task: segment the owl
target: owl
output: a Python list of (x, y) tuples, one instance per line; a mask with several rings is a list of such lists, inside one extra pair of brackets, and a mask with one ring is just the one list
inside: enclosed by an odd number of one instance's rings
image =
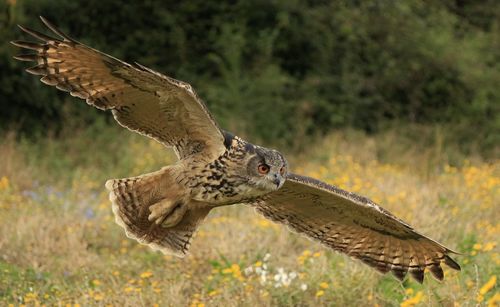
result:
[(116, 121), (124, 127), (153, 139), (175, 151), (178, 161), (157, 171), (135, 177), (108, 180), (104, 186), (108, 189), (112, 208), (117, 224), (123, 227), (127, 236), (164, 253), (182, 257), (187, 254), (193, 234), (212, 209), (221, 206), (240, 204), (254, 207), (256, 212), (320, 243), (327, 247), (355, 258), (383, 273), (391, 272), (401, 281), (408, 273), (419, 282), (423, 282), (425, 270), (429, 270), (436, 279), (443, 280), (442, 262), (457, 271), (461, 268), (449, 255), (455, 252), (419, 233), (409, 225), (366, 198), (309, 177), (291, 173), (286, 159), (280, 152), (252, 144), (220, 128), (208, 109), (189, 84), (171, 78), (139, 64), (129, 64), (78, 42), (63, 33), (42, 17), (42, 22), (58, 37), (54, 37), (19, 26), (22, 30), (42, 42), (13, 41), (14, 45), (33, 52), (15, 56), (19, 61), (33, 61), (37, 64), (26, 71), (41, 76), (41, 81), (82, 99), (98, 109), (111, 111)]

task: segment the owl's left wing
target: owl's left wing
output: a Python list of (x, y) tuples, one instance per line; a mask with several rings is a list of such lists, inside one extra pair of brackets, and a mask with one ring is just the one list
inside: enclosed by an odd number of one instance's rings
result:
[(383, 273), (390, 271), (399, 279), (403, 280), (409, 270), (413, 278), (422, 283), (425, 269), (429, 269), (435, 278), (442, 280), (444, 276), (441, 264), (443, 262), (455, 270), (460, 270), (460, 266), (448, 255), (454, 252), (433, 240), (418, 233), (410, 226), (368, 199), (327, 184), (312, 178), (289, 173), (287, 180), (282, 188), (263, 197), (252, 203), (259, 213), (276, 222), (288, 225), (291, 229), (319, 242), (326, 246), (360, 260), (365, 263)]
[(45, 19), (41, 18), (44, 24), (59, 37), (54, 37), (20, 26), (23, 31), (42, 42), (13, 41), (12, 44), (34, 52), (13, 57), (21, 61), (35, 61), (37, 65), (26, 70), (30, 73), (42, 76), (42, 82), (68, 92), (73, 96), (85, 99), (88, 104), (103, 110), (110, 110), (118, 123), (131, 130), (152, 138), (168, 147), (173, 147), (180, 160), (194, 156), (201, 159), (214, 159), (225, 151), (224, 134), (204, 104), (189, 84), (166, 76), (136, 63), (132, 65), (76, 41), (66, 35)]

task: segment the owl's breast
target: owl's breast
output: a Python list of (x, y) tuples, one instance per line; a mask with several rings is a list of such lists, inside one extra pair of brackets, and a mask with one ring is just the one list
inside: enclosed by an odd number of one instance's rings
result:
[(249, 148), (246, 142), (237, 137), (232, 136), (230, 144), (226, 152), (215, 160), (207, 164), (189, 168), (191, 172), (185, 173), (189, 178), (186, 185), (191, 192), (190, 194), (192, 199), (198, 201), (205, 202), (217, 205), (231, 204), (257, 197), (269, 192), (258, 188), (254, 185), (250, 184), (247, 172), (247, 159), (252, 152), (247, 150)]
[(248, 184), (248, 182), (243, 178), (228, 176), (223, 175), (225, 174), (213, 174), (208, 176), (200, 176), (195, 179), (196, 184), (193, 185), (191, 189), (191, 198), (195, 200), (210, 203), (216, 205), (221, 205), (241, 202), (243, 200), (259, 196), (266, 193)]

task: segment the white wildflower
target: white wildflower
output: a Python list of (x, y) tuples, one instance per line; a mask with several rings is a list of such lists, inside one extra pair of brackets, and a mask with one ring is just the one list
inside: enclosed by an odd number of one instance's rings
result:
[(250, 266), (244, 269), (244, 271), (245, 275), (249, 275), (253, 272), (253, 268), (254, 267)]
[(262, 285), (266, 284), (267, 280), (266, 272), (264, 271), (263, 271), (261, 276), (260, 277), (260, 281), (261, 285)]
[(290, 278), (286, 277), (287, 278), (283, 278), (282, 281), (283, 286), (288, 287), (290, 284), (292, 280)]

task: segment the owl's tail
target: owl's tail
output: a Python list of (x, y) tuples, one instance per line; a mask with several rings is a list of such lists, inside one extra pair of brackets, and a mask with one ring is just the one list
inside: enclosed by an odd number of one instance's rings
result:
[[(201, 221), (205, 218), (209, 211), (209, 207), (192, 208), (183, 200), (173, 181), (172, 170), (168, 167), (155, 172), (135, 177), (108, 180), (105, 185), (110, 192), (109, 197), (111, 201), (116, 223), (124, 228), (127, 236), (166, 254), (171, 254), (181, 257), (186, 255), (193, 235)], [(174, 216), (176, 223), (168, 225), (149, 220), (152, 206), (167, 203), (173, 204), (170, 217)]]

